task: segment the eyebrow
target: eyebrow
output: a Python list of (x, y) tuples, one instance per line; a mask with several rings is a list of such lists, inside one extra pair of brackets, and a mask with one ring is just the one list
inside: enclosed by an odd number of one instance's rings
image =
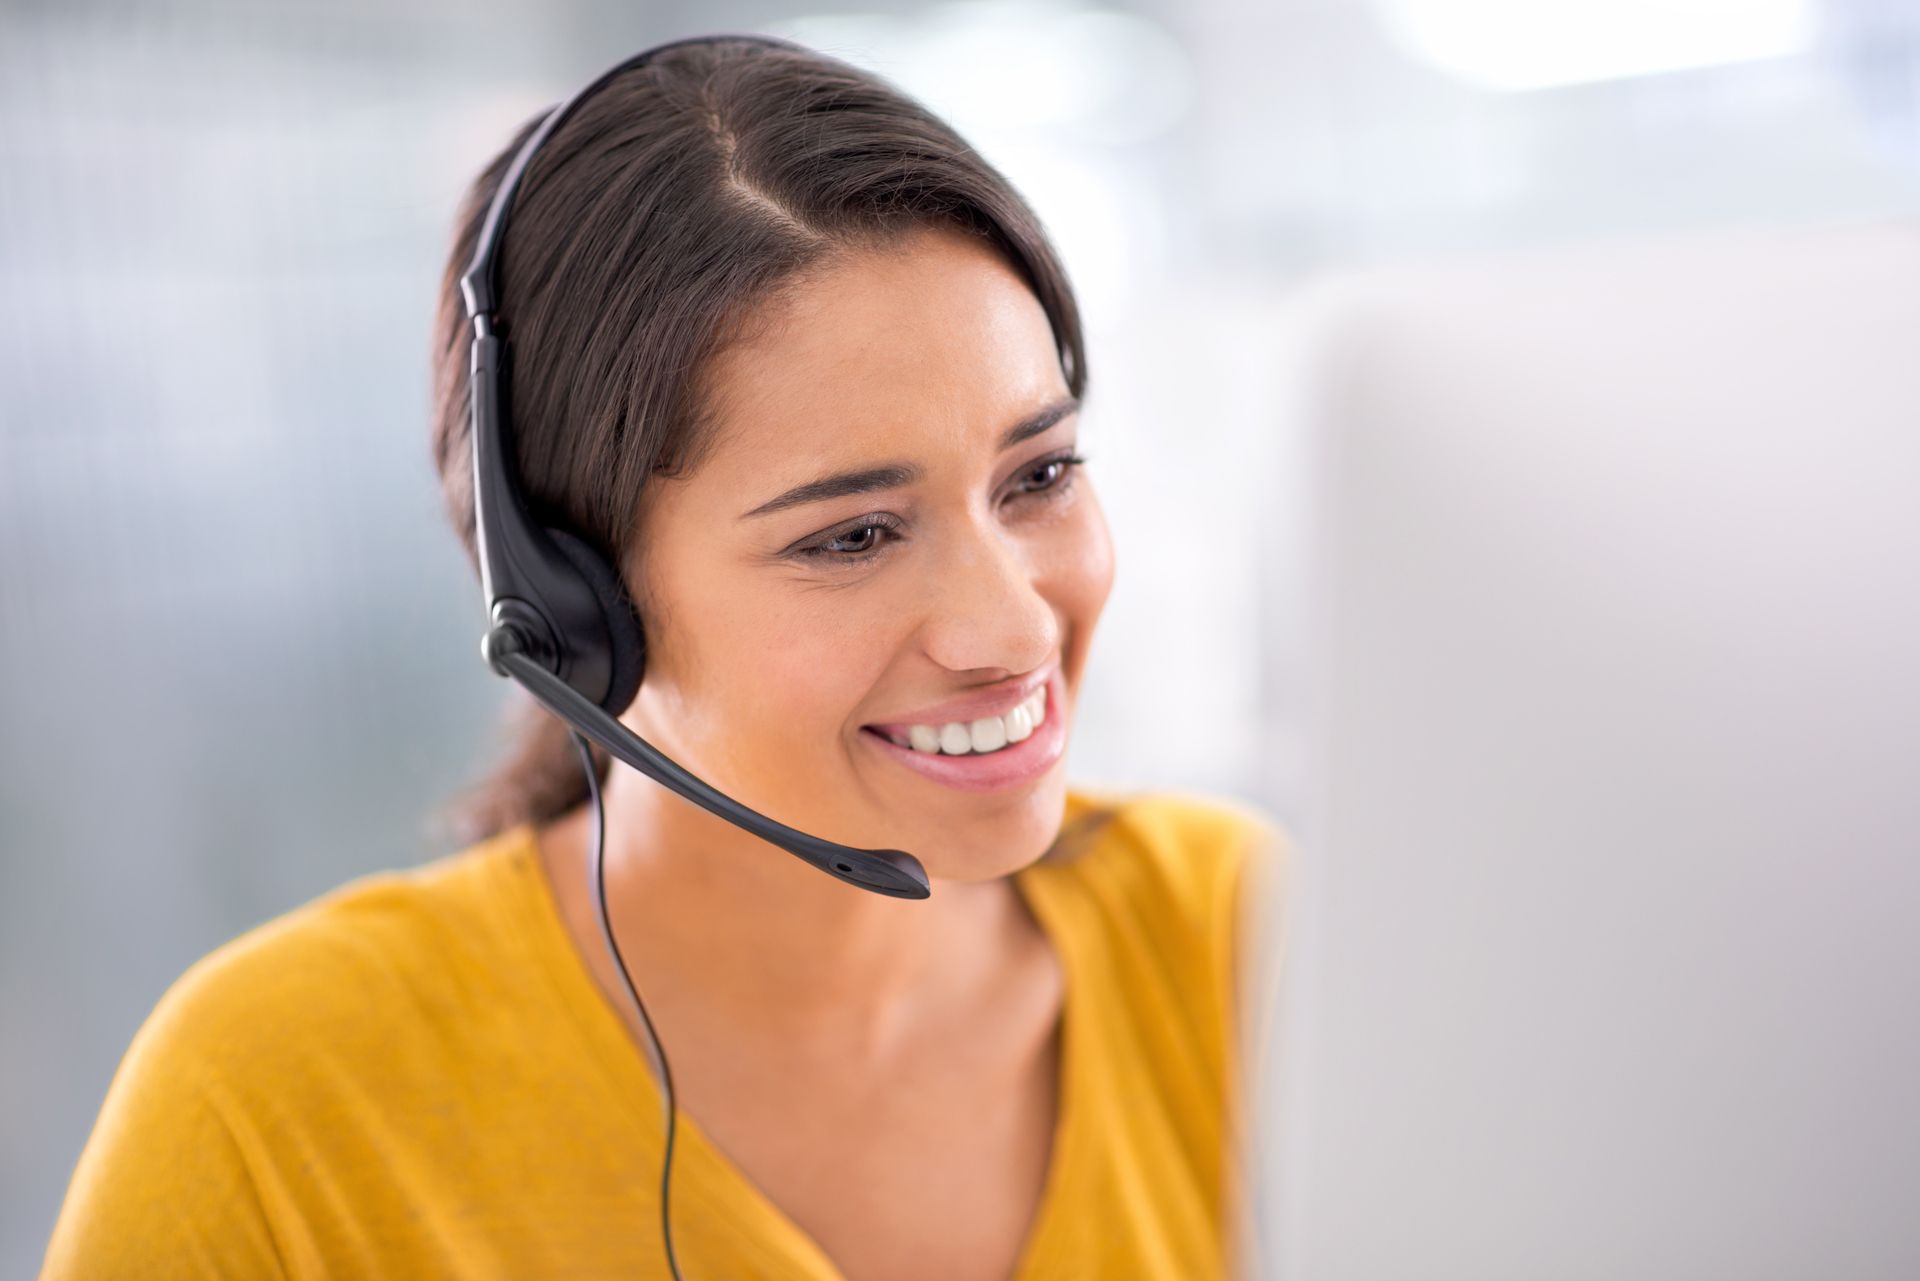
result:
[[(744, 520), (804, 505), (850, 495), (903, 487), (919, 479), (924, 471), (919, 465), (905, 462), (892, 462), (858, 470), (833, 474), (795, 487), (743, 514), (740, 519)], [(1003, 452), (1047, 430), (1079, 409), (1079, 400), (1070, 396), (1027, 416), (1006, 430), (1000, 438), (998, 449)]]

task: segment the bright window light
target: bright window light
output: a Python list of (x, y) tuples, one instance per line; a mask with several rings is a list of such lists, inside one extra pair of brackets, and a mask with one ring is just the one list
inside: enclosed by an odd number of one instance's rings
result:
[(1416, 58), (1479, 87), (1499, 91), (1519, 91), (1792, 55), (1807, 48), (1814, 36), (1812, 0), (1372, 0), (1390, 36)]

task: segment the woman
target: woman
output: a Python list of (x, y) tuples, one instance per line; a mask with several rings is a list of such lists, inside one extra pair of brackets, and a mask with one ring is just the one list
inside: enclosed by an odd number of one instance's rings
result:
[[(498, 280), (514, 350), (510, 407), (518, 475), (538, 514), (608, 553), (644, 625), (644, 678), (620, 720), (710, 784), (786, 824), (851, 845), (911, 850), (933, 881), (930, 898), (908, 901), (854, 889), (599, 754), (608, 923), (670, 1059), (680, 1130), (668, 1191), (672, 1257), (687, 1276), (793, 1278), (1211, 1277), (1231, 1265), (1242, 911), (1279, 852), (1275, 827), (1238, 803), (1177, 793), (1099, 794), (1066, 784), (1062, 755), (1114, 564), (1108, 530), (1075, 444), (1086, 365), (1071, 289), (1037, 221), (1015, 192), (947, 127), (881, 80), (805, 49), (719, 37), (672, 47), (602, 86), (536, 152), (512, 206)], [(508, 763), (466, 797), (467, 849), (423, 868), (359, 880), (223, 946), (178, 980), (134, 1040), (79, 1164), (47, 1256), (46, 1276), (670, 1276), (661, 1230), (662, 1092), (588, 885), (588, 786), (564, 728), (542, 712), (524, 720)], [(480, 175), (458, 219), (438, 325), (436, 452), (455, 527), (474, 553), (463, 315), (456, 286), (495, 188), (530, 127)]]

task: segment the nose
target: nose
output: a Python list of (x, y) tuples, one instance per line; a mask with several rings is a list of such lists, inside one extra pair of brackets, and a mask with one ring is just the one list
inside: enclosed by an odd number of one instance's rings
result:
[(953, 540), (929, 581), (924, 646), (932, 660), (953, 671), (991, 670), (998, 677), (1029, 672), (1045, 663), (1058, 649), (1059, 619), (1020, 537), (1006, 530), (971, 522)]

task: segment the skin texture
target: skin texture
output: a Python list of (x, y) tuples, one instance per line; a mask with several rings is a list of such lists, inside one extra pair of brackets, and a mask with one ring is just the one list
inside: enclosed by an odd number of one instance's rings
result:
[[(760, 326), (709, 369), (716, 443), (690, 476), (655, 480), (644, 505), (634, 580), (650, 647), (646, 679), (624, 722), (713, 785), (794, 826), (849, 844), (912, 850), (933, 879), (929, 900), (898, 900), (851, 888), (617, 765), (606, 788), (608, 897), (614, 929), (669, 1056), (682, 1112), (850, 1278), (1005, 1279), (1026, 1241), (1047, 1170), (1057, 1117), (1058, 1023), (1065, 981), (1058, 958), (1007, 876), (1043, 854), (1059, 828), (1066, 786), (1064, 759), (1026, 789), (984, 796), (946, 788), (886, 758), (859, 729), (1059, 662), (1069, 734), (1089, 645), (1113, 581), (1113, 547), (1088, 472), (1045, 462), (1076, 443), (1077, 414), (1002, 453), (998, 438), (1012, 424), (1068, 396), (1046, 315), (1018, 275), (983, 242), (951, 231), (926, 229), (883, 247), (846, 252), (769, 303)], [(585, 882), (585, 808), (539, 830), (543, 861), (577, 951), (642, 1044), (600, 937)], [(910, 487), (833, 499), (746, 520), (743, 513), (794, 486), (834, 472), (895, 462), (919, 463), (925, 476)], [(834, 540), (835, 563), (791, 557), (790, 548)], [(893, 534), (862, 527), (875, 512), (898, 519)]]

